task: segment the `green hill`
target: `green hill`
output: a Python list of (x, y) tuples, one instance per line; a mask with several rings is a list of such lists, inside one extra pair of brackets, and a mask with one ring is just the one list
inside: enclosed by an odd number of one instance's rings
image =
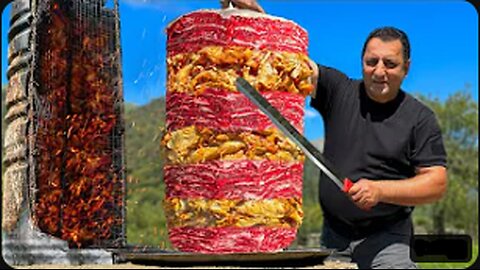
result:
[(153, 100), (149, 103), (143, 106), (138, 106), (131, 104), (125, 104), (125, 134), (127, 181), (127, 215), (126, 220), (127, 242), (131, 244), (141, 244), (158, 246), (164, 248), (168, 246), (165, 223), (165, 217), (163, 213), (162, 201), (164, 197), (164, 189), (162, 173), (163, 164), (161, 156), (160, 143), (165, 121), (164, 105), (165, 103), (163, 98)]
[(159, 173), (162, 169), (160, 150), (160, 142), (162, 135), (162, 130), (165, 121), (164, 104), (164, 99), (156, 99), (143, 106), (137, 106), (129, 104), (125, 104), (125, 116), (126, 160), (128, 175), (135, 177), (141, 177), (142, 182), (137, 184), (143, 184), (161, 183), (161, 177)]

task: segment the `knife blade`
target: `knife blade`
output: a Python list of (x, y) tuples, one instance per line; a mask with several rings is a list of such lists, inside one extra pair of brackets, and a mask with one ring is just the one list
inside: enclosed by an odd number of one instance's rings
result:
[(316, 147), (312, 144), (300, 133), (299, 133), (295, 127), (291, 125), (289, 121), (285, 119), (279, 111), (274, 107), (247, 81), (243, 77), (238, 77), (235, 82), (237, 89), (250, 99), (249, 100), (255, 104), (263, 113), (267, 115), (276, 126), (278, 128), (304, 152), (306, 156), (342, 190), (347, 193), (353, 184), (351, 180), (345, 177), (339, 177), (339, 175), (332, 165), (321, 153)]

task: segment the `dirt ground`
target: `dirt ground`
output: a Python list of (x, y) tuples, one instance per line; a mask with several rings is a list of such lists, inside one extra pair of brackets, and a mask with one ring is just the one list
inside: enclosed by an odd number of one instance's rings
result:
[[(20, 266), (14, 267), (17, 269), (173, 269), (170, 267), (148, 266), (129, 263), (124, 264), (104, 265), (105, 264), (99, 265), (40, 265)], [(351, 263), (337, 262), (328, 261), (323, 264), (309, 267), (294, 267), (296, 268), (288, 267), (282, 267), (282, 269), (357, 269), (356, 265)], [(227, 266), (201, 266), (197, 267), (178, 267), (178, 269), (245, 269), (245, 267)]]

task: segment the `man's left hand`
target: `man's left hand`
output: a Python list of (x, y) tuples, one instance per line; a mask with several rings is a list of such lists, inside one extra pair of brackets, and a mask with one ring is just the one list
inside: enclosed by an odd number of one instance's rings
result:
[(366, 179), (361, 179), (355, 183), (350, 189), (348, 193), (352, 200), (357, 206), (363, 210), (369, 210), (380, 202), (381, 194), (381, 189), (377, 186), (375, 181), (373, 181)]

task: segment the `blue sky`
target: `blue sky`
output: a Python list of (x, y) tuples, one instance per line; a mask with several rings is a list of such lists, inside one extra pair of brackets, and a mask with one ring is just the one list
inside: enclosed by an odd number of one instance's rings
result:
[[(377, 1), (259, 0), (259, 2), (269, 14), (284, 17), (295, 21), (309, 32), (309, 56), (318, 63), (337, 68), (353, 78), (361, 78), (360, 54), (363, 44), (370, 31), (379, 26), (395, 26), (405, 31), (409, 36), (412, 48), (412, 62), (410, 71), (401, 88), (411, 93), (420, 93), (443, 100), (456, 91), (464, 89), (471, 93), (478, 103), (478, 15), (471, 3), (460, 1)], [(121, 36), (125, 101), (139, 104), (144, 104), (157, 97), (165, 95), (165, 80), (166, 74), (165, 63), (166, 41), (165, 28), (172, 20), (185, 13), (204, 8), (219, 8), (219, 0), (120, 0)], [(307, 138), (314, 140), (323, 137), (323, 125), (318, 113), (306, 105), (305, 132)], [(7, 37), (10, 6), (2, 13), (2, 84), (6, 84), (7, 50)]]

